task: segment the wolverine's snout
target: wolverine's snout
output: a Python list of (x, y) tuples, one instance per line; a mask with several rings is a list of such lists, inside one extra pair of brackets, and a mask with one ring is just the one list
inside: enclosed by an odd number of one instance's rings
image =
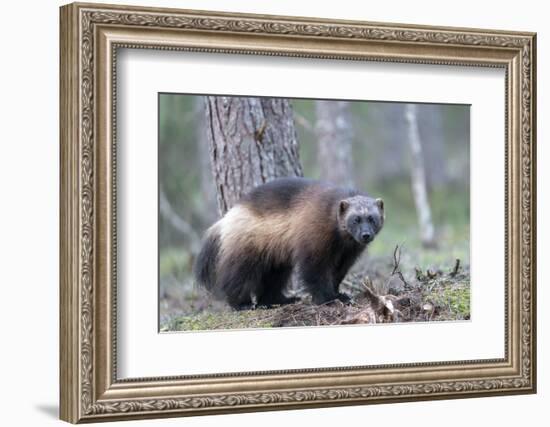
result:
[(370, 243), (370, 240), (371, 242), (373, 236), (372, 235), (370, 232), (363, 232), (361, 236), (362, 241), (365, 243)]

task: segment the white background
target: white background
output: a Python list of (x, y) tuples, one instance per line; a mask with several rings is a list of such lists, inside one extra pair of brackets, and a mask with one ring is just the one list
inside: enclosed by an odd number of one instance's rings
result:
[[(125, 49), (118, 56), (117, 132), (119, 168), (118, 237), (119, 258), (117, 264), (118, 328), (118, 374), (120, 378), (167, 376), (209, 373), (299, 369), (317, 367), (350, 366), (500, 358), (504, 357), (504, 194), (504, 69), (338, 61), (320, 61), (312, 59), (247, 56), (232, 57), (199, 53)], [(471, 168), (472, 192), (471, 213), (472, 321), (423, 324), (278, 329), (157, 334), (157, 265), (158, 219), (157, 214), (158, 92), (173, 92), (222, 93), (308, 97), (471, 104)], [(213, 360), (204, 357), (207, 348), (224, 348), (224, 357)], [(492, 174), (486, 174), (487, 158), (492, 162)], [(360, 343), (350, 351), (349, 343)]]
[[(1, 85), (0, 192), (0, 260), (2, 351), (0, 355), (1, 418), (4, 425), (57, 425), (58, 377), (58, 184), (58, 7), (61, 3), (54, 1), (28, 1), (3, 4)], [(542, 238), (550, 233), (547, 219), (550, 215), (550, 204), (546, 188), (550, 179), (550, 171), (542, 166), (550, 161), (550, 151), (544, 141), (549, 138), (547, 121), (539, 120), (539, 211), (538, 239), (539, 251), (539, 339), (539, 395), (515, 396), (401, 404), (245, 414), (188, 419), (130, 422), (123, 425), (185, 425), (193, 426), (236, 425), (245, 426), (290, 424), (333, 425), (340, 423), (382, 424), (405, 423), (410, 426), (440, 423), (446, 426), (468, 426), (490, 421), (492, 425), (506, 426), (544, 423), (548, 415), (550, 378), (546, 366), (550, 351), (547, 329), (550, 319), (543, 302), (550, 297), (546, 284), (550, 278), (550, 266), (545, 260), (550, 252), (549, 241)], [(349, 0), (322, 3), (302, 0), (253, 1), (235, 0), (142, 1), (134, 0), (136, 4), (321, 17), (538, 31), (538, 94), (538, 117), (549, 117), (548, 85), (543, 76), (550, 75), (549, 36), (543, 2), (467, 1), (452, 4), (426, 1), (360, 2)]]

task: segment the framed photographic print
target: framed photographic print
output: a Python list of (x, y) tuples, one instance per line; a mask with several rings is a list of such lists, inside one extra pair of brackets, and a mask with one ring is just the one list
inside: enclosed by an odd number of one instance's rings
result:
[(60, 325), (61, 419), (81, 422), (528, 393), (536, 391), (536, 255), (535, 34), (514, 32), (87, 4), (72, 4), (61, 7), (61, 242)]

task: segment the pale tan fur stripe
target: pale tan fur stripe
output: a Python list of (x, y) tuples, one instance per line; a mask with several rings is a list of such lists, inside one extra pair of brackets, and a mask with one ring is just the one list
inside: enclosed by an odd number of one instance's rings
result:
[(259, 217), (244, 205), (237, 205), (227, 212), (225, 216), (212, 227), (212, 232), (219, 233), (221, 243), (220, 252), (220, 262), (234, 250), (249, 250), (253, 249), (267, 253), (275, 259), (283, 259), (289, 256), (289, 249), (292, 245), (296, 220), (298, 216), (290, 215), (286, 213), (276, 214), (272, 213)]

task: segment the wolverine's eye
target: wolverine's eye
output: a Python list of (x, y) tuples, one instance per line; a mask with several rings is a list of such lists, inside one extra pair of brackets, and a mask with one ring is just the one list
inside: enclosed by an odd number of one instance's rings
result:
[(354, 219), (354, 223), (357, 224), (359, 224), (361, 222), (361, 218), (360, 216), (356, 216)]
[(371, 215), (370, 214), (367, 218), (367, 221), (371, 224), (375, 223), (374, 222), (374, 217)]

